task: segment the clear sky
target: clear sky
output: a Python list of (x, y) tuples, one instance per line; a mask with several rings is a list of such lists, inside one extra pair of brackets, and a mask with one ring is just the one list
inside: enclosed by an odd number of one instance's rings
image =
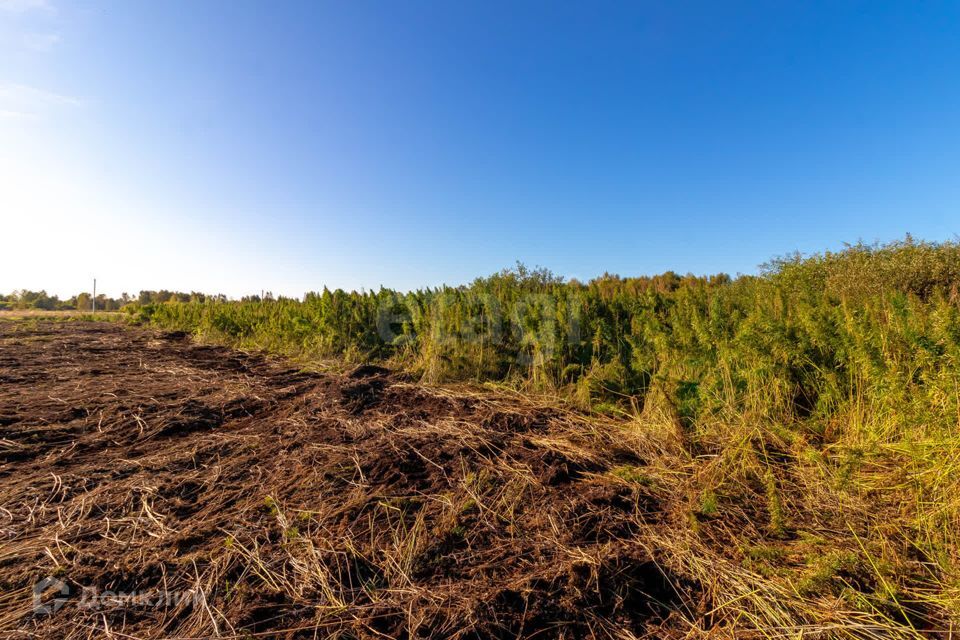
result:
[(86, 289), (94, 275), (106, 294), (161, 288), (242, 294), (263, 289), (293, 295), (327, 286), (404, 288), (464, 282), (522, 261), (583, 279), (602, 274), (749, 272), (774, 255), (840, 248), (847, 242), (918, 238), (947, 241), (960, 231), (960, 2), (714, 2), (591, 2), (398, 1), (285, 2), (0, 0), (0, 292), (25, 287), (67, 295)]

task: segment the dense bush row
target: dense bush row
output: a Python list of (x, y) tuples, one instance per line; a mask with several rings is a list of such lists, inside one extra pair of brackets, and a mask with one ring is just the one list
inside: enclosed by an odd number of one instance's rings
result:
[[(614, 403), (643, 409), (649, 397), (665, 399), (690, 426), (701, 418), (729, 413), (781, 420), (805, 419), (821, 431), (845, 408), (871, 406), (876, 416), (894, 410), (901, 420), (957, 416), (957, 358), (960, 353), (960, 307), (956, 304), (960, 276), (960, 246), (920, 243), (909, 240), (881, 247), (857, 245), (839, 253), (781, 260), (768, 264), (761, 277), (681, 277), (671, 273), (649, 278), (602, 277), (587, 283), (565, 282), (546, 271), (517, 268), (462, 286), (402, 293), (385, 289), (364, 293), (324, 290), (299, 300), (173, 302), (129, 307), (139, 318), (167, 327), (215, 335), (247, 348), (260, 348), (300, 356), (389, 359), (432, 380), (497, 380), (518, 382), (540, 389), (568, 390), (582, 402)], [(897, 428), (883, 419), (884, 430)]]

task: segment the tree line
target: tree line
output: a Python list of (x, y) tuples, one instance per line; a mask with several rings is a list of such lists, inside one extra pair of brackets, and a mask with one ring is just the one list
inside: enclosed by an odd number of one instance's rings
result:
[[(35, 291), (21, 289), (8, 294), (0, 294), (0, 310), (37, 310), (66, 311), (70, 310), (87, 311), (92, 310), (92, 293), (83, 292), (62, 300), (56, 295), (50, 295), (45, 290)], [(117, 299), (99, 293), (96, 298), (96, 309), (103, 311), (117, 311), (130, 304), (141, 305), (175, 302), (203, 302), (207, 300), (227, 301), (226, 295), (210, 295), (197, 292), (188, 293), (164, 290), (157, 291), (143, 290), (135, 297), (125, 292)]]

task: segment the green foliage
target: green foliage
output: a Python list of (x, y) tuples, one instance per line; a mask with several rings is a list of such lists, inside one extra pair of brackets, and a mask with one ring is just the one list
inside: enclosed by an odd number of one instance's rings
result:
[(698, 509), (700, 514), (705, 517), (713, 517), (717, 515), (719, 511), (719, 505), (717, 493), (711, 489), (707, 489), (702, 492), (700, 496), (699, 507)]
[(797, 591), (803, 595), (815, 595), (839, 592), (844, 582), (844, 575), (851, 577), (857, 577), (867, 572), (863, 566), (860, 558), (856, 553), (833, 550), (825, 553), (819, 553), (811, 556), (808, 560), (808, 568), (797, 586)]
[(960, 277), (960, 249), (956, 244), (928, 245), (909, 240), (882, 247), (854, 246), (840, 253), (777, 261), (760, 277), (681, 277), (671, 273), (651, 278), (624, 278), (608, 275), (588, 283), (565, 282), (545, 270), (513, 269), (461, 286), (402, 293), (384, 289), (367, 292), (324, 291), (305, 295), (304, 300), (264, 297), (229, 303), (221, 297), (170, 298), (164, 302), (129, 305), (128, 312), (141, 321), (222, 339), (245, 348), (259, 348), (303, 357), (389, 360), (430, 380), (493, 380), (552, 390), (565, 389), (585, 407), (611, 403), (640, 410), (653, 387), (686, 429), (732, 414), (775, 424), (806, 423), (819, 438), (857, 446), (865, 442), (898, 441), (911, 424), (925, 423), (929, 435), (952, 426), (958, 411), (956, 384), (960, 354), (960, 309), (956, 292)]
[(777, 537), (783, 536), (786, 530), (786, 519), (779, 489), (774, 474), (768, 470), (764, 479), (769, 519), (769, 530), (771, 534)]
[(640, 467), (632, 465), (620, 465), (610, 470), (610, 474), (627, 482), (649, 487), (656, 484), (655, 480), (649, 476), (644, 467)]

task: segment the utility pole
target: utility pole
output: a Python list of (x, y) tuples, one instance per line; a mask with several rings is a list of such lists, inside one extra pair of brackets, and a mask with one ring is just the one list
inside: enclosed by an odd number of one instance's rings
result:
[(92, 302), (92, 313), (95, 314), (96, 312), (96, 278), (94, 278), (93, 283), (93, 291)]

